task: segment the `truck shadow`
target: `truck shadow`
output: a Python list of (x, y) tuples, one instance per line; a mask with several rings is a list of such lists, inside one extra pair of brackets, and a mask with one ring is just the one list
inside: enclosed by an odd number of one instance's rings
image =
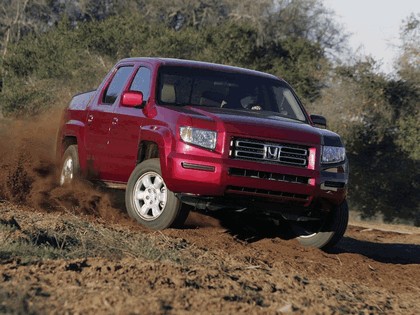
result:
[(359, 240), (351, 237), (344, 237), (334, 248), (329, 251), (329, 253), (339, 254), (344, 253), (350, 253), (359, 254), (371, 259), (382, 263), (397, 264), (420, 264), (420, 245), (416, 244), (390, 243), (377, 243), (363, 240)]
[(222, 226), (226, 229), (226, 232), (232, 235), (235, 239), (246, 242), (251, 243), (268, 238), (274, 238), (278, 237), (285, 240), (292, 239), (295, 237), (287, 224), (283, 222), (278, 225), (263, 218), (260, 218), (248, 213), (236, 213), (232, 212), (228, 213), (220, 212), (211, 213), (210, 216), (217, 218)]
[[(326, 252), (332, 254), (343, 254), (348, 253), (361, 255), (373, 260), (383, 263), (392, 264), (420, 264), (420, 244), (388, 243), (379, 243), (353, 238), (346, 235), (336, 246)], [(278, 238), (285, 240), (289, 240), (295, 237), (285, 221), (279, 225), (252, 217), (236, 215), (218, 215), (221, 224), (226, 230), (230, 234), (236, 239), (244, 242), (251, 243), (264, 239), (271, 238), (271, 239)]]

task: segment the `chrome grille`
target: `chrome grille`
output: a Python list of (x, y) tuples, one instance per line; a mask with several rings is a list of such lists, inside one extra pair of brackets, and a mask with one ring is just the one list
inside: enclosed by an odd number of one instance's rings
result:
[(309, 151), (306, 147), (297, 145), (274, 143), (249, 139), (235, 138), (231, 140), (230, 147), (230, 157), (236, 159), (247, 160), (262, 161), (272, 163), (283, 164), (304, 167), (308, 166), (308, 159)]

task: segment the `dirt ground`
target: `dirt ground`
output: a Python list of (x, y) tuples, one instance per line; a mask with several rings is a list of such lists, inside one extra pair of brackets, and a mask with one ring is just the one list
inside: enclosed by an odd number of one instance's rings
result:
[(0, 226), (16, 226), (15, 230), (7, 230), (6, 240), (17, 233), (26, 233), (32, 226), (42, 226), (44, 230), (54, 226), (58, 234), (65, 222), (79, 222), (99, 231), (117, 230), (128, 239), (132, 235), (142, 235), (148, 238), (158, 239), (157, 246), (164, 251), (169, 251), (178, 258), (174, 259), (148, 258), (134, 255), (128, 252), (116, 257), (96, 254), (92, 257), (24, 260), (22, 255), (11, 255), (0, 249), (0, 313), (42, 314), (47, 313), (70, 314), (222, 314), (235, 314), (239, 313), (264, 314), (417, 314), (420, 307), (420, 229), (413, 227), (360, 224), (354, 223), (350, 225), (344, 238), (333, 251), (328, 253), (315, 249), (301, 247), (295, 240), (265, 230), (258, 230), (258, 226), (242, 222), (240, 217), (230, 218), (228, 223), (223, 219), (199, 213), (191, 213), (185, 229), (169, 229), (162, 232), (152, 232), (139, 227), (121, 212), (115, 214), (114, 221), (96, 216), (87, 216), (71, 213), (50, 213), (4, 202), (0, 206)]

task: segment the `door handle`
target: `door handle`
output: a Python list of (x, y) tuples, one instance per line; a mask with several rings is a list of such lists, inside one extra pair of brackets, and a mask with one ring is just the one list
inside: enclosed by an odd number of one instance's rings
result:
[(118, 122), (118, 118), (116, 117), (115, 116), (112, 120), (112, 125), (117, 125)]
[(92, 123), (92, 122), (94, 118), (94, 116), (92, 115), (88, 115), (87, 122), (88, 124)]

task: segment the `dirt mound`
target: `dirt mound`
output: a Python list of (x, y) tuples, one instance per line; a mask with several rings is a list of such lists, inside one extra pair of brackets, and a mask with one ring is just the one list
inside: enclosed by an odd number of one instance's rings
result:
[[(207, 220), (202, 214), (196, 213), (190, 218), (190, 225), (182, 230), (169, 229), (162, 232), (152, 232), (115, 224), (85, 221), (82, 217), (65, 214), (27, 211), (19, 207), (5, 203), (0, 205), (0, 280), (0, 313), (75, 313), (92, 314), (96, 313), (171, 314), (224, 313), (229, 314), (246, 313), (257, 314), (416, 314), (420, 306), (418, 299), (420, 295), (420, 229), (412, 230), (411, 234), (381, 231), (371, 228), (350, 226), (346, 236), (333, 253), (326, 253), (316, 249), (303, 248), (295, 241), (272, 236), (250, 242), (244, 241), (212, 219)], [(25, 251), (10, 250), (9, 246), (24, 246)], [(199, 227), (193, 223), (212, 222)]]

